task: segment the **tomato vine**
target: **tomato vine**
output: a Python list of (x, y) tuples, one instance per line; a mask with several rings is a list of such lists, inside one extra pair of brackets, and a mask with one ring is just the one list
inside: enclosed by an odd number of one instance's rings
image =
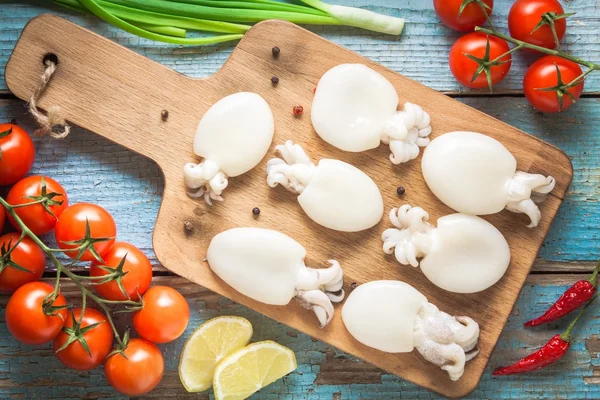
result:
[[(142, 301), (126, 300), (109, 300), (99, 296), (89, 289), (84, 282), (89, 281), (92, 285), (101, 282), (106, 282), (112, 279), (118, 280), (123, 272), (116, 269), (103, 276), (86, 276), (78, 275), (69, 269), (80, 261), (81, 256), (88, 250), (100, 261), (101, 257), (94, 250), (94, 243), (113, 240), (115, 238), (95, 238), (90, 234), (89, 222), (86, 221), (86, 233), (84, 238), (72, 243), (77, 245), (77, 247), (66, 249), (57, 249), (49, 247), (36, 235), (26, 225), (15, 210), (18, 208), (30, 206), (36, 204), (50, 204), (57, 193), (44, 193), (31, 203), (16, 205), (9, 204), (4, 198), (0, 197), (0, 204), (13, 219), (21, 232), (20, 238), (2, 253), (3, 259), (8, 259), (11, 253), (24, 238), (28, 237), (40, 247), (48, 257), (56, 269), (56, 279), (53, 292), (44, 299), (44, 314), (49, 315), (55, 315), (59, 310), (70, 306), (53, 306), (54, 301), (60, 293), (60, 283), (62, 275), (68, 277), (82, 293), (82, 309), (85, 310), (87, 298), (95, 302), (106, 316), (117, 343), (117, 349), (124, 349), (127, 344), (128, 332), (121, 336), (114, 323), (111, 313), (113, 306), (120, 306), (124, 308), (115, 312), (132, 312), (142, 308)], [(78, 252), (73, 260), (66, 266), (57, 258), (56, 253), (64, 253), (66, 252)], [(11, 263), (5, 266), (15, 268)], [(80, 320), (73, 326), (79, 326)], [(83, 319), (83, 311), (80, 318)]]

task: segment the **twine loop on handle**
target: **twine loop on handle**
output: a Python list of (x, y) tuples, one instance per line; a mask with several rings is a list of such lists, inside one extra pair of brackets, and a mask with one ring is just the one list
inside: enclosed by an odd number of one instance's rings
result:
[(50, 106), (45, 114), (37, 108), (37, 102), (44, 91), (46, 87), (57, 68), (58, 60), (54, 55), (45, 56), (43, 61), (45, 68), (44, 72), (41, 77), (41, 81), (30, 98), (28, 105), (29, 111), (40, 127), (33, 133), (39, 136), (44, 135), (48, 135), (54, 138), (59, 139), (65, 138), (70, 132), (70, 127), (65, 120), (60, 114), (60, 107), (56, 106)]

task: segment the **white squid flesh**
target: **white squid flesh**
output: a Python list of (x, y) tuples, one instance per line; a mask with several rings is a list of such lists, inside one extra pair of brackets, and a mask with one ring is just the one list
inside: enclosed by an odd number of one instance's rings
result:
[(451, 380), (456, 381), (462, 376), (466, 362), (476, 356), (478, 352), (479, 325), (471, 318), (464, 316), (454, 317), (440, 310), (428, 301), (426, 297), (413, 287), (403, 281), (372, 281), (359, 286), (350, 293), (342, 309), (343, 322), (350, 333), (355, 339), (367, 346), (389, 353), (407, 353), (416, 349), (427, 360), (447, 371)]
[(205, 114), (198, 125), (193, 144), (194, 153), (205, 159), (200, 163), (187, 163), (184, 167), (184, 181), (190, 197), (203, 197), (206, 203), (210, 205), (213, 200), (223, 201), (222, 193), (228, 184), (228, 178), (240, 175), (255, 167), (266, 154), (271, 144), (274, 132), (274, 119), (269, 106), (263, 98), (256, 93), (240, 92), (225, 97), (214, 104)]
[(276, 146), (276, 150), (282, 157), (269, 160), (267, 164), (267, 182), (272, 188), (281, 185), (291, 192), (299, 194), (298, 199), (299, 204), (309, 217), (319, 224), (331, 229), (347, 232), (355, 232), (370, 228), (378, 223), (382, 218), (384, 209), (382, 196), (378, 188), (371, 178), (357, 168), (347, 163), (332, 159), (321, 159), (316, 167), (300, 146), (288, 140), (284, 145)]
[(430, 281), (442, 289), (457, 293), (474, 293), (487, 289), (501, 279), (510, 264), (510, 249), (502, 233), (491, 224), (480, 217), (457, 213), (438, 218), (437, 228), (428, 222), (429, 214), (421, 208), (405, 205), (399, 208), (392, 209), (389, 215), (390, 220), (395, 227), (385, 230), (382, 235), (384, 253), (394, 254), (397, 261), (404, 265), (420, 266), (421, 270)]
[(541, 218), (541, 214), (537, 204), (543, 202), (555, 185), (554, 177), (517, 171), (517, 163), (515, 157), (498, 141), (488, 136), (473, 132), (449, 132), (434, 139), (425, 151), (422, 160), (422, 169), (425, 180), (434, 194), (448, 206), (459, 212), (474, 215), (486, 215), (499, 212), (504, 208), (513, 212), (526, 214), (530, 220), (529, 228), (537, 226)]
[(330, 144), (342, 150), (352, 152), (361, 152), (378, 147), (381, 142), (389, 145), (391, 151), (390, 160), (393, 164), (400, 164), (418, 157), (420, 147), (426, 146), (429, 142), (428, 136), (431, 132), (430, 117), (420, 106), (407, 102), (402, 110), (398, 111), (399, 98), (394, 87), (384, 76), (362, 64), (341, 64), (327, 71), (321, 78), (317, 86), (312, 106), (311, 117), (314, 129), (321, 138)]
[(334, 312), (333, 302), (340, 302), (344, 299), (343, 280), (343, 272), (338, 262), (334, 260), (329, 260), (331, 267), (320, 269), (305, 267), (304, 260), (306, 253), (305, 248), (288, 236), (277, 231), (257, 228), (235, 228), (217, 234), (211, 241), (206, 258), (211, 269), (225, 282), (242, 294), (263, 303), (273, 305), (287, 305), (294, 297), (306, 308), (314, 310), (322, 328), (332, 320)]

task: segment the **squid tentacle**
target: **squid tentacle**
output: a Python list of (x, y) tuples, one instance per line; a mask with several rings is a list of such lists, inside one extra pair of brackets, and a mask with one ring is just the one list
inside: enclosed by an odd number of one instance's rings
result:
[(415, 348), (426, 360), (433, 363), (448, 372), (451, 379), (455, 381), (461, 377), (464, 371), (465, 363), (475, 357), (479, 351), (476, 347), (479, 336), (479, 325), (469, 317), (455, 317), (440, 311), (434, 304), (426, 303), (416, 317), (414, 333), (415, 337)]
[(432, 130), (430, 124), (430, 115), (419, 106), (413, 103), (406, 102), (402, 110), (396, 112), (388, 122), (385, 128), (381, 140), (385, 144), (389, 144), (391, 152), (390, 157), (390, 161), (394, 164), (399, 164), (407, 162), (417, 157), (419, 153), (419, 147), (426, 147), (430, 142), (429, 136)]
[(319, 321), (321, 328), (325, 327), (331, 320), (333, 318), (334, 312), (333, 304), (326, 294), (320, 290), (308, 290), (306, 291), (298, 290), (296, 294), (296, 298), (304, 308), (312, 309)]
[(217, 164), (209, 160), (205, 160), (200, 163), (187, 163), (184, 167), (184, 182), (188, 190), (188, 195), (193, 198), (203, 197), (204, 201), (211, 206), (213, 200), (220, 201), (224, 200), (221, 195), (223, 191), (228, 185), (228, 178), (226, 174), (220, 170)]
[(429, 216), (427, 212), (419, 207), (412, 207), (407, 204), (399, 208), (395, 208), (390, 211), (389, 218), (391, 222), (395, 227), (385, 230), (382, 235), (383, 245), (383, 251), (387, 254), (393, 253), (398, 262), (404, 265), (411, 265), (416, 268), (419, 264), (418, 259), (422, 258), (427, 255), (431, 244), (431, 234), (435, 228), (428, 222)]
[(291, 192), (298, 194), (302, 193), (312, 177), (316, 167), (311, 161), (302, 148), (302, 147), (289, 140), (283, 145), (279, 145), (275, 148), (282, 158), (275, 158), (268, 161), (267, 166), (267, 182), (270, 187), (274, 187), (281, 185)]
[(517, 213), (524, 213), (531, 219), (528, 227), (532, 228), (537, 226), (541, 218), (540, 210), (536, 204), (542, 203), (548, 194), (554, 189), (556, 182), (552, 176), (546, 176), (539, 174), (532, 174), (520, 171), (517, 171), (513, 177), (508, 183), (508, 200), (505, 208), (510, 211)]
[(326, 296), (333, 302), (339, 302), (343, 300), (345, 296), (344, 290), (342, 289), (343, 283), (343, 271), (339, 263), (335, 260), (328, 260), (331, 266), (327, 268), (317, 269), (306, 267), (300, 270), (296, 286), (296, 290), (300, 291), (315, 290), (323, 291)]

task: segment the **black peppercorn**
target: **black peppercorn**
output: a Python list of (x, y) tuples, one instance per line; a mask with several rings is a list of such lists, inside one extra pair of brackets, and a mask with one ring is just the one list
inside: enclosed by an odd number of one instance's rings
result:
[(397, 189), (397, 194), (400, 196), (404, 195), (406, 190), (405, 189), (403, 186), (399, 186)]
[(165, 121), (168, 119), (169, 115), (169, 114), (168, 110), (164, 109), (161, 112), (161, 118), (164, 122)]
[(276, 46), (272, 48), (272, 53), (274, 57), (278, 57), (280, 53), (280, 48)]
[(254, 207), (252, 211), (253, 215), (258, 216), (260, 213), (261, 212), (259, 208), (258, 207)]
[(352, 282), (350, 286), (353, 291), (357, 286), (357, 283), (356, 282)]
[(279, 82), (279, 78), (276, 76), (272, 76), (271, 81), (273, 85), (277, 85)]

